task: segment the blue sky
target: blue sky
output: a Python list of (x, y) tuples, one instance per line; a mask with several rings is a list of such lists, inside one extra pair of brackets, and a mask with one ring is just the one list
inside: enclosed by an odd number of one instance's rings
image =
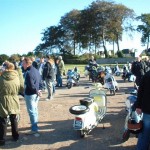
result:
[[(89, 6), (93, 1), (94, 0), (0, 0), (0, 54), (5, 54), (9, 55), (17, 53), (22, 55), (23, 54), (27, 54), (27, 52), (31, 51), (40, 43), (41, 43), (42, 34), (43, 30), (50, 26), (58, 24), (61, 17), (65, 15), (65, 14), (73, 9), (76, 9), (81, 10)], [(121, 3), (129, 8), (133, 9), (137, 15), (141, 15), (141, 13), (150, 13), (149, 10), (149, 0), (116, 0), (113, 2), (120, 3)], [(123, 37), (123, 41), (120, 45), (120, 48), (132, 48), (143, 49), (146, 47), (141, 47), (140, 40), (137, 35), (133, 35), (135, 36), (134, 40), (132, 40), (126, 36)]]

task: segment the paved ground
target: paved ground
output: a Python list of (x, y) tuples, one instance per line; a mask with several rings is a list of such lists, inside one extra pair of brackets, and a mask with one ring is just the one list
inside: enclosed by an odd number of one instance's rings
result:
[[(120, 89), (115, 96), (109, 96), (109, 92), (107, 97), (108, 101), (108, 107), (107, 114), (102, 122), (87, 136), (82, 140), (73, 129), (72, 125), (73, 123), (74, 116), (69, 113), (69, 108), (74, 105), (79, 103), (79, 100), (87, 96), (90, 88), (84, 88), (91, 86), (92, 83), (88, 81), (88, 78), (81, 77), (80, 86), (69, 89), (63, 87), (56, 90), (56, 94), (53, 100), (49, 101), (45, 101), (46, 93), (43, 93), (43, 95), (39, 102), (39, 125), (40, 137), (35, 137), (32, 135), (28, 136), (24, 134), (30, 130), (29, 118), (27, 113), (25, 104), (23, 98), (20, 98), (21, 106), (21, 119), (19, 124), (21, 141), (17, 143), (11, 141), (10, 128), (9, 126), (8, 128), (7, 141), (5, 146), (0, 148), (1, 149), (26, 150), (100, 150), (98, 149), (105, 150), (134, 150), (137, 140), (132, 134), (130, 138), (127, 142), (123, 143), (121, 139), (122, 137), (125, 116), (126, 114), (125, 109), (125, 105), (124, 103), (127, 96), (125, 93), (129, 88), (133, 87), (133, 83), (128, 82), (124, 83), (120, 77), (116, 78), (119, 84)], [(104, 124), (105, 129), (102, 128)]]

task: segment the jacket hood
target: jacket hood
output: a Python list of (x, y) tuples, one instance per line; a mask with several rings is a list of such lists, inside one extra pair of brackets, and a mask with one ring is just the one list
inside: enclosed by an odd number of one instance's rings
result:
[(18, 78), (18, 74), (16, 70), (12, 70), (10, 71), (6, 71), (2, 73), (2, 78), (4, 78), (6, 80), (12, 80), (16, 78), (17, 76)]

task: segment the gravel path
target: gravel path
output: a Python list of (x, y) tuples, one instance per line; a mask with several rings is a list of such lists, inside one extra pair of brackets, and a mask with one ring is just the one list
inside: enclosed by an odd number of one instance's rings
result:
[[(88, 91), (89, 93), (90, 88), (84, 88), (92, 85), (91, 81), (88, 81), (88, 78), (81, 77), (80, 84), (79, 86), (68, 89), (65, 86), (61, 88), (57, 88), (56, 93), (53, 100), (49, 101), (45, 101), (46, 93), (43, 93), (43, 95), (39, 102), (39, 127), (40, 137), (35, 137), (31, 135), (24, 134), (30, 130), (30, 124), (24, 100), (22, 97), (20, 98), (21, 106), (21, 119), (19, 124), (20, 136), (20, 141), (16, 143), (11, 141), (10, 128), (8, 126), (7, 139), (6, 146), (0, 147), (0, 149), (27, 150), (101, 150), (134, 150), (137, 140), (134, 135), (131, 135), (129, 140), (127, 142), (123, 143), (121, 139), (123, 131), (125, 116), (126, 116), (125, 107), (124, 103), (127, 95), (123, 94), (130, 88), (133, 87), (133, 83), (128, 82), (124, 83), (121, 77), (116, 77), (119, 84), (120, 89), (115, 96), (109, 96), (109, 92), (107, 97), (108, 101), (108, 107), (107, 114), (102, 122), (88, 135), (82, 140), (73, 129), (72, 125), (73, 123), (74, 116), (69, 113), (69, 108), (74, 105), (79, 103), (79, 100), (83, 98), (88, 96)], [(105, 129), (102, 128), (104, 124)]]

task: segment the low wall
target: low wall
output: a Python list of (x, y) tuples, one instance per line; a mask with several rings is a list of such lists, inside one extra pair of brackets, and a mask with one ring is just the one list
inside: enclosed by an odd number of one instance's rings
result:
[(97, 63), (100, 64), (115, 64), (117, 62), (119, 64), (125, 64), (125, 63), (134, 61), (136, 59), (133, 57), (129, 57), (131, 58), (101, 58), (96, 60)]

